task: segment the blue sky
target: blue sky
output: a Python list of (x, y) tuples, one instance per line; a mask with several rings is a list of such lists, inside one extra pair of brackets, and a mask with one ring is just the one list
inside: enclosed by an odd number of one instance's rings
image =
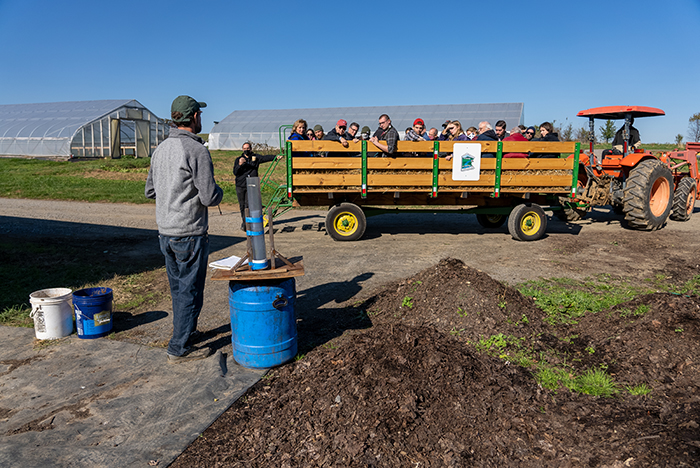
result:
[(3, 46), (0, 73), (0, 104), (109, 99), (136, 99), (161, 117), (168, 117), (173, 98), (184, 93), (210, 104), (203, 115), (205, 133), (234, 110), (362, 106), (524, 102), (526, 125), (555, 120), (557, 125), (572, 123), (576, 129), (588, 123), (575, 115), (581, 109), (610, 105), (641, 105), (662, 108), (667, 116), (637, 120), (643, 142), (672, 142), (678, 133), (687, 138), (689, 117), (700, 111), (699, 80), (700, 0), (640, 1), (517, 2), (506, 0), (491, 3), (463, 2), (440, 3), (427, 1), (377, 2), (203, 1), (198, 2), (133, 0), (114, 2), (86, 1), (0, 0), (0, 42)]

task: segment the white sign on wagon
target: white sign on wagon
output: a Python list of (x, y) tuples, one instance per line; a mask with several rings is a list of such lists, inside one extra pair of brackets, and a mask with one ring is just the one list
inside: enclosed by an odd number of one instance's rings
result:
[(477, 143), (455, 143), (453, 151), (453, 160), (452, 179), (458, 181), (478, 181), (480, 176), (481, 145)]

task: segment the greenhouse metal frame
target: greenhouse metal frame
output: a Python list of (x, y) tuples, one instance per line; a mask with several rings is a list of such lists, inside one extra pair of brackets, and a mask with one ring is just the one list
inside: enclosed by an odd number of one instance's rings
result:
[(169, 124), (164, 120), (159, 118), (136, 100), (97, 100), (47, 103), (0, 105), (0, 156), (8, 157), (51, 158), (65, 159), (89, 157), (108, 157), (117, 158), (122, 156), (149, 157), (157, 145), (168, 136)]
[(402, 139), (405, 129), (412, 126), (416, 118), (423, 119), (428, 129), (432, 127), (442, 130), (442, 124), (447, 120), (459, 120), (465, 130), (470, 126), (478, 126), (479, 121), (489, 121), (493, 126), (499, 120), (506, 120), (509, 129), (524, 122), (524, 103), (490, 103), (480, 104), (428, 105), (320, 108), (267, 110), (242, 110), (234, 111), (211, 129), (209, 136), (209, 148), (227, 150), (240, 149), (243, 143), (247, 141), (279, 148), (279, 127), (286, 125), (291, 125), (298, 119), (305, 119), (310, 129), (318, 124), (322, 125), (325, 132), (331, 130), (339, 119), (359, 123), (360, 127), (368, 126), (373, 134), (378, 127), (378, 119), (381, 114), (388, 114)]

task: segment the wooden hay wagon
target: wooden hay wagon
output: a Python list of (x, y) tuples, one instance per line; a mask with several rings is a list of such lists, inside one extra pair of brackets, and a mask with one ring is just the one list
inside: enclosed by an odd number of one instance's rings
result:
[[(529, 241), (542, 238), (548, 221), (544, 210), (561, 210), (561, 200), (569, 200), (576, 195), (580, 144), (573, 142), (446, 142), (416, 142), (398, 141), (396, 157), (382, 157), (381, 151), (369, 141), (349, 142), (347, 149), (335, 141), (287, 141), (285, 150), (287, 170), (285, 197), (294, 206), (329, 206), (325, 229), (334, 240), (349, 241), (360, 239), (365, 231), (367, 216), (401, 210), (412, 211), (447, 211), (476, 214), (479, 223), (486, 228), (500, 227), (507, 221), (510, 234), (517, 240)], [(455, 145), (460, 143), (481, 144), (481, 154), (478, 180), (455, 180), (452, 161), (445, 160), (445, 156), (455, 151)], [(572, 155), (567, 158), (510, 158), (507, 153)]]

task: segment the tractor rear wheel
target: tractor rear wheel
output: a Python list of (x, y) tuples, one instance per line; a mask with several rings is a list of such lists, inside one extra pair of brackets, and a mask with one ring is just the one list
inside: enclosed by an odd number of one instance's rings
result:
[(680, 180), (674, 193), (673, 204), (673, 210), (670, 216), (671, 219), (677, 221), (688, 221), (690, 218), (693, 212), (696, 199), (697, 187), (696, 181), (691, 177), (685, 177)]
[(364, 233), (366, 228), (366, 218), (364, 212), (359, 206), (352, 203), (341, 203), (330, 208), (327, 214), (325, 223), (326, 231), (334, 241), (354, 241), (360, 239)]
[(625, 186), (623, 200), (625, 219), (631, 228), (645, 230), (656, 230), (662, 227), (667, 220), (672, 209), (673, 191), (673, 180), (670, 168), (658, 160), (644, 160), (631, 170)]
[(487, 228), (498, 228), (502, 226), (507, 220), (507, 216), (500, 214), (477, 214), (476, 217), (478, 222), (482, 227)]
[(547, 223), (547, 217), (543, 209), (538, 204), (521, 204), (514, 208), (508, 217), (508, 228), (509, 232), (514, 239), (522, 241), (532, 241), (540, 239), (545, 234)]

